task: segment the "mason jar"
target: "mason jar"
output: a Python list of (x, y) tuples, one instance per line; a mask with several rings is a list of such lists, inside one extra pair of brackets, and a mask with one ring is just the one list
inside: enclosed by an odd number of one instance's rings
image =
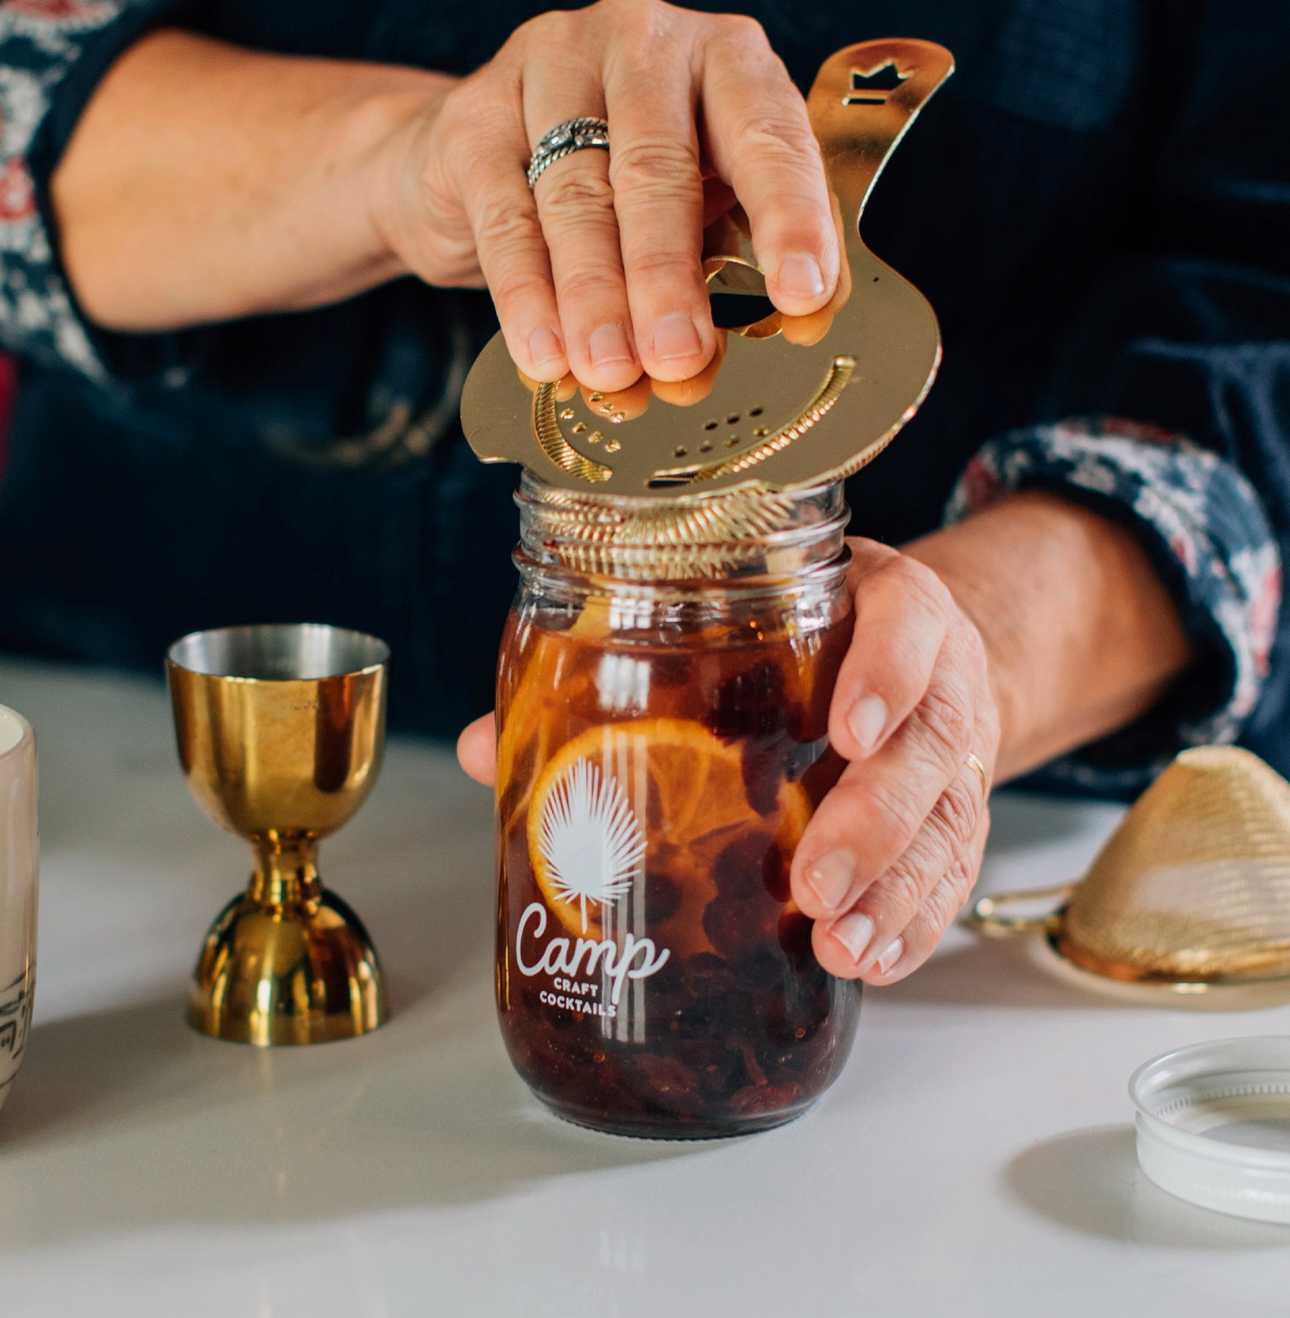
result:
[(844, 767), (826, 737), (830, 696), (853, 629), (843, 532), (848, 516), (840, 482), (793, 494), (729, 494), (696, 503), (570, 494), (525, 474), (519, 493), (522, 539), (515, 556), (522, 580), (502, 645), (498, 685), (497, 829), (499, 862), (496, 989), (502, 1031), (514, 1066), (538, 1098), (561, 1117), (603, 1131), (662, 1139), (724, 1136), (770, 1128), (801, 1114), (831, 1084), (848, 1055), (858, 1020), (859, 985), (829, 976), (814, 959), (809, 921), (790, 898), (790, 864), (807, 822)]

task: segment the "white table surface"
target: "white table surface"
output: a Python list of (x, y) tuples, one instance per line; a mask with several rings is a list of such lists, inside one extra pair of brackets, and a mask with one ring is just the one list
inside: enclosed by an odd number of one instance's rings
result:
[[(1290, 1229), (1230, 1219), (1171, 1199), (1136, 1171), (1126, 1078), (1141, 1061), (1182, 1044), (1229, 1035), (1290, 1031), (1290, 1006), (1240, 1015), (1154, 1010), (1111, 1003), (1048, 977), (1023, 950), (954, 930), (930, 964), (904, 984), (866, 994), (857, 1044), (844, 1076), (805, 1119), (771, 1134), (701, 1145), (599, 1137), (545, 1115), (510, 1068), (495, 1024), (491, 988), (491, 794), (463, 779), (445, 748), (394, 738), (372, 801), (323, 852), (323, 875), (365, 918), (387, 967), (395, 1013), (387, 1027), (359, 1041), (267, 1052), (197, 1036), (183, 1022), (186, 982), (206, 925), (248, 871), (245, 846), (207, 822), (181, 784), (161, 683), (3, 660), (0, 697), (36, 723), (42, 774), (43, 893), (36, 1026), (0, 1126), (0, 1314), (17, 1318), (298, 1318), (487, 1315), (491, 1318), (687, 1318), (696, 1315), (1103, 1316), (1230, 1318), (1290, 1312)], [(1117, 809), (1001, 795), (983, 884), (990, 889), (1031, 886), (1077, 874), (1117, 819)]]

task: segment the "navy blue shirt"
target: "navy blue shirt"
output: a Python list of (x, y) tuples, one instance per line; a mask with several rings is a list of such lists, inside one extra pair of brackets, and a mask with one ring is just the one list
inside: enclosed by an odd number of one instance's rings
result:
[[(865, 220), (867, 243), (928, 294), (943, 324), (945, 366), (926, 404), (892, 447), (848, 485), (855, 532), (898, 543), (940, 525), (951, 496), (981, 453), (996, 484), (1058, 486), (1134, 526), (1180, 603), (1203, 658), (1165, 710), (1085, 757), (1093, 764), (1156, 762), (1185, 726), (1242, 741), (1290, 772), (1290, 655), (1275, 570), (1290, 524), (1290, 9), (1249, 0), (955, 0), (869, 0), (864, 6), (748, 4), (802, 89), (835, 48), (871, 37), (913, 34), (951, 47), (959, 70), (922, 114), (883, 177)], [(217, 0), (70, 5), (71, 19), (23, 17), (23, 0), (0, 5), (0, 62), (43, 78), (44, 112), (11, 158), (31, 181), (29, 211), (0, 216), (0, 336), (23, 360), (0, 502), (0, 646), (156, 669), (168, 641), (192, 628), (309, 617), (380, 633), (395, 652), (391, 716), (399, 725), (447, 735), (490, 705), (497, 640), (514, 585), (514, 470), (477, 465), (462, 441), (454, 410), (462, 373), (495, 326), (487, 294), (439, 291), (405, 279), (333, 307), (161, 335), (106, 334), (85, 322), (59, 269), (47, 184), (86, 100), (114, 57), (150, 25), (169, 21), (260, 50), (398, 62), (463, 74), (489, 59), (518, 23), (551, 5), (447, 5), (415, 0)], [(1187, 488), (1195, 543), (1149, 511), (1160, 490), (1148, 476), (1126, 497), (1113, 439), (1155, 443), (1181, 433), (1218, 458), (1233, 495), (1212, 492), (1204, 463), (1168, 479)], [(1066, 464), (1034, 452), (1056, 421), (1107, 414), (1146, 424), (1139, 437), (1086, 425), (1090, 444)], [(63, 42), (34, 39), (30, 25), (41, 21)], [(23, 313), (24, 293), (42, 302), (44, 318)], [(999, 457), (1003, 435), (1028, 462)]]

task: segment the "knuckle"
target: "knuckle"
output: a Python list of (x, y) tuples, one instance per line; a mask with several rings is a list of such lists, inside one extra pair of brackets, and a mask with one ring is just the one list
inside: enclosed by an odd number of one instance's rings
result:
[(515, 29), (511, 42), (522, 43), (536, 42), (544, 44), (559, 44), (562, 48), (577, 35), (577, 30), (581, 25), (578, 11), (551, 10), (531, 18)]
[(898, 549), (876, 540), (858, 536), (847, 536), (844, 541), (852, 553), (852, 567), (859, 566), (865, 569), (866, 575), (874, 575), (893, 561), (904, 556)]
[(613, 15), (616, 22), (626, 18), (646, 16), (661, 13), (671, 7), (659, 0), (600, 0), (593, 8), (598, 12)]
[[(608, 222), (613, 219), (614, 197), (608, 178), (600, 170), (588, 169), (572, 158), (557, 163), (555, 170), (549, 170), (539, 184), (547, 183), (538, 200), (538, 206), (544, 220), (559, 223), (574, 219), (581, 224), (590, 221)], [(571, 167), (561, 169), (566, 164)]]
[(874, 923), (886, 931), (897, 932), (904, 928), (924, 904), (926, 892), (926, 882), (913, 858), (906, 856), (890, 866), (876, 886), (874, 896), (880, 909)]
[(970, 854), (971, 844), (979, 826), (979, 812), (965, 784), (955, 782), (941, 797), (906, 850), (892, 867), (891, 871), (921, 876), (920, 892), (926, 893), (951, 880), (957, 885), (965, 883), (964, 898), (971, 887), (974, 869)]
[(974, 715), (963, 693), (955, 690), (938, 689), (935, 685), (927, 691), (913, 716), (923, 740), (929, 742), (934, 758), (958, 771), (959, 763), (971, 748), (971, 742), (975, 727)]
[(931, 953), (961, 910), (971, 892), (971, 883), (964, 889), (947, 874), (927, 895), (924, 901), (902, 931), (907, 955), (912, 955), (921, 960)]
[(968, 901), (974, 885), (976, 868), (972, 858), (964, 854), (965, 847), (952, 843), (940, 830), (928, 830), (892, 869), (891, 873), (921, 876), (921, 882), (909, 885), (915, 899), (907, 917), (909, 924), (916, 928), (922, 921), (934, 926), (934, 937), (939, 936)]
[(661, 58), (676, 57), (677, 18), (682, 17), (695, 21), (693, 17), (659, 0), (601, 0), (584, 12), (595, 20), (602, 37), (604, 55), (612, 67), (624, 72), (646, 73)]
[(925, 921), (933, 942), (950, 926), (964, 902), (958, 898), (957, 890), (948, 880), (941, 880), (927, 896), (920, 913)]
[(669, 195), (680, 193), (688, 200), (699, 194), (701, 187), (698, 157), (695, 142), (672, 137), (659, 136), (628, 142), (612, 152), (610, 173), (615, 191), (620, 195), (636, 190), (663, 191)]
[(957, 857), (975, 836), (978, 825), (978, 809), (971, 785), (960, 775), (946, 788), (929, 818), (930, 825), (943, 839), (950, 854)]
[(918, 833), (924, 822), (924, 816), (914, 793), (902, 783), (886, 779), (880, 779), (868, 786), (866, 793), (872, 810), (876, 810), (879, 821), (879, 831), (886, 831), (893, 844), (890, 851), (903, 851)]
[(606, 272), (602, 265), (591, 265), (561, 274), (558, 280), (558, 297), (561, 307), (567, 312), (571, 303), (587, 307), (601, 307), (611, 303), (617, 311), (617, 303), (622, 297), (621, 283), (612, 275)]
[(901, 932), (905, 950), (903, 969), (910, 969), (922, 963), (933, 951), (952, 919), (943, 923), (937, 922), (938, 917), (925, 906), (918, 911)]
[(900, 556), (899, 551), (880, 542), (861, 537), (847, 536), (844, 542), (852, 554), (847, 575), (848, 589), (853, 597), (858, 612), (862, 608), (866, 594), (873, 582), (880, 579), (881, 574), (891, 560)]
[(540, 248), (541, 240), (532, 211), (522, 200), (503, 198), (494, 200), (485, 206), (478, 217), (476, 229), (477, 243), (481, 250), (489, 250), (495, 259), (503, 261), (529, 255)]
[(733, 44), (758, 51), (758, 53), (769, 52), (771, 48), (763, 26), (758, 20), (749, 15), (737, 14), (715, 15), (712, 20), (714, 29), (720, 38)]
[(889, 567), (900, 576), (903, 589), (915, 601), (928, 610), (942, 616), (956, 611), (956, 605), (948, 588), (942, 580), (930, 567), (907, 555), (901, 554)]
[(863, 655), (870, 656), (868, 664), (876, 682), (881, 681), (885, 693), (889, 691), (893, 700), (908, 709), (915, 708), (926, 697), (929, 678), (936, 656), (937, 633), (922, 626), (892, 626), (880, 613), (876, 620), (866, 619), (867, 625), (863, 633), (856, 629)]
[(628, 278), (634, 285), (647, 284), (654, 288), (683, 287), (694, 282), (694, 257), (692, 251), (657, 250), (648, 252), (635, 252), (625, 263), (625, 270)]
[(486, 67), (467, 76), (455, 84), (444, 97), (439, 113), (439, 119), (454, 123), (470, 119), (476, 107), (492, 106), (496, 95), (495, 89), (491, 86)]
[(781, 174), (789, 174), (812, 180), (818, 170), (820, 158), (819, 147), (811, 133), (804, 116), (766, 116), (744, 123), (736, 135), (736, 151), (741, 158), (756, 160), (764, 166), (772, 166)]
[(496, 159), (499, 147), (524, 149), (523, 128), (518, 106), (518, 83), (504, 72), (487, 65), (456, 84), (445, 96), (435, 120), (436, 139), (465, 172), (472, 172), (482, 162)]
[(949, 899), (952, 903), (950, 920), (967, 904), (975, 885), (975, 872), (968, 860), (960, 859), (954, 862), (947, 871), (944, 882)]
[(512, 308), (538, 304), (539, 300), (549, 297), (549, 286), (543, 278), (527, 269), (493, 276), (489, 281), (489, 288), (499, 307)]
[(629, 51), (652, 50), (652, 39), (663, 35), (672, 28), (676, 13), (675, 9), (661, 0), (601, 0), (607, 11), (612, 11), (615, 30), (627, 38), (626, 46)]

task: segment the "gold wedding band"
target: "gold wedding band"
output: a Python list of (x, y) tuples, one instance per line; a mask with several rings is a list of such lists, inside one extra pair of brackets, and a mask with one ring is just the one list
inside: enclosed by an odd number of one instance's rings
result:
[(988, 797), (989, 791), (986, 771), (983, 764), (974, 753), (969, 752), (966, 757), (965, 764), (974, 771), (980, 780), (983, 795)]

